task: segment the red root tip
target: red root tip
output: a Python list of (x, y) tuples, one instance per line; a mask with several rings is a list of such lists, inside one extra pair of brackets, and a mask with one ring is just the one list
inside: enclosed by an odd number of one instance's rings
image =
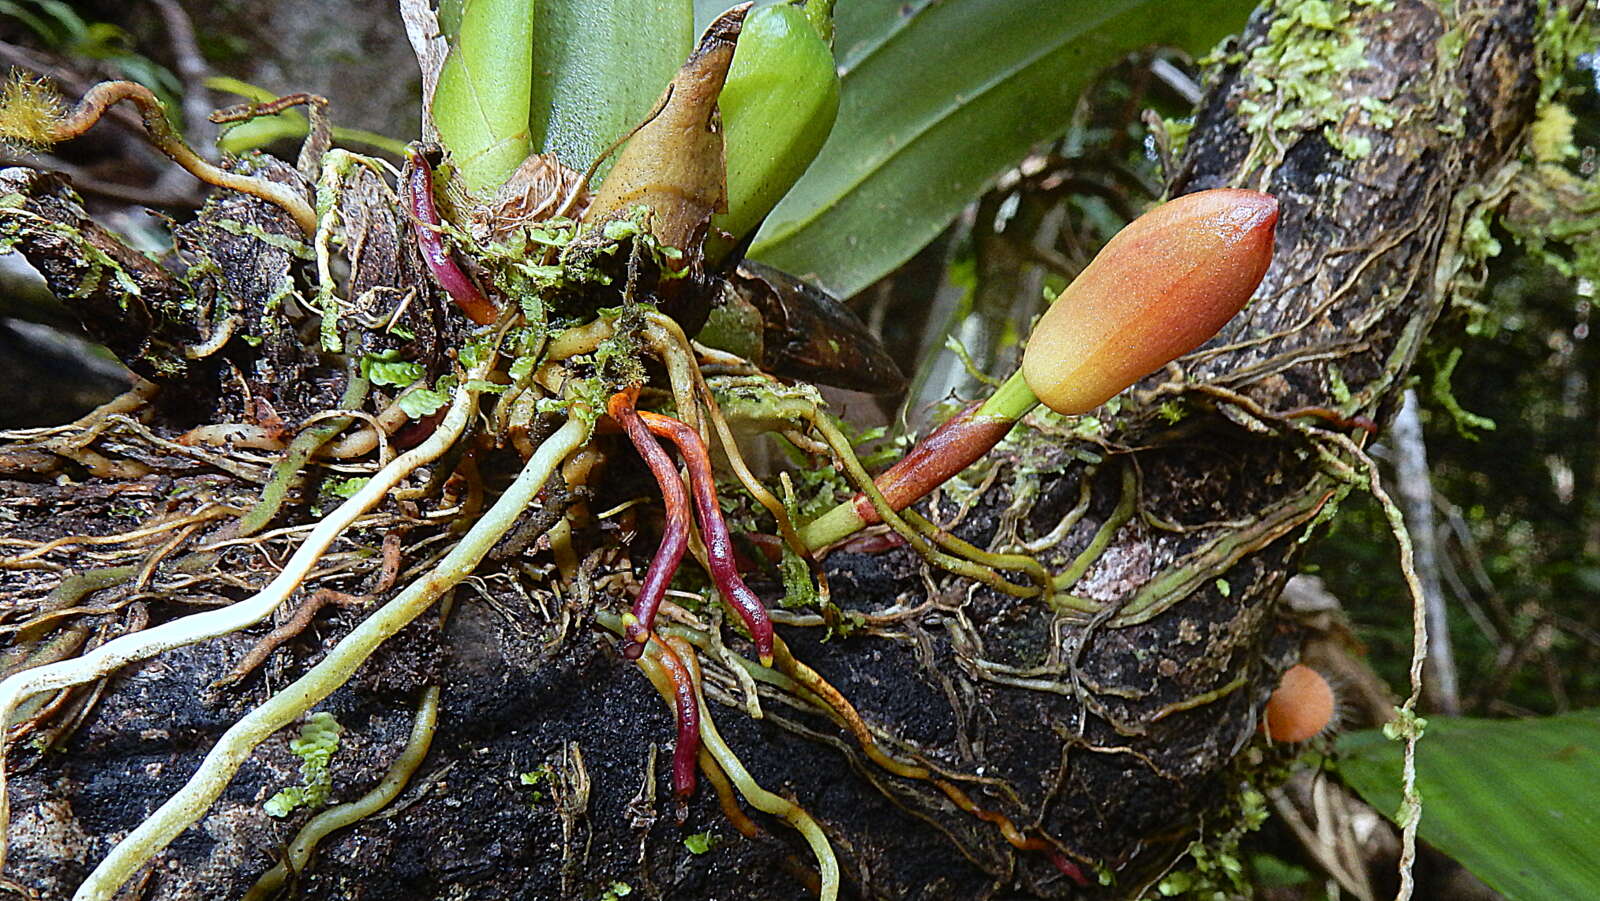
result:
[(656, 641), (653, 646), (659, 651), (657, 659), (673, 685), (678, 734), (673, 756), (672, 770), (674, 791), (679, 798), (686, 798), (692, 795), (696, 786), (698, 752), (700, 744), (699, 709), (694, 680), (685, 664), (666, 642)]
[(760, 599), (744, 582), (738, 572), (733, 543), (719, 504), (708, 452), (698, 433), (680, 420), (647, 412), (637, 413), (652, 433), (669, 439), (676, 445), (687, 466), (713, 581), (719, 591), (738, 612), (749, 631), (759, 658), (769, 666), (773, 653), (773, 628), (767, 610)]

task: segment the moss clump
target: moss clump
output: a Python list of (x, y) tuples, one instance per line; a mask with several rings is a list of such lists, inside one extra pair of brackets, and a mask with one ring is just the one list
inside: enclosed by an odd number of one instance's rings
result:
[(1368, 67), (1365, 39), (1351, 28), (1355, 8), (1378, 5), (1379, 0), (1283, 0), (1265, 41), (1244, 57), (1241, 79), (1245, 92), (1238, 109), (1250, 134), (1258, 136), (1270, 131), (1312, 130), (1320, 127), (1327, 142), (1349, 159), (1360, 159), (1371, 153), (1372, 139), (1353, 130), (1353, 123), (1380, 130), (1392, 126), (1395, 120), (1387, 104), (1378, 98), (1363, 98), (1355, 123), (1349, 122), (1349, 99), (1339, 87), (1352, 72)]
[(301, 759), (301, 785), (283, 788), (264, 804), (265, 811), (275, 817), (285, 817), (301, 806), (316, 808), (327, 805), (331, 792), (331, 775), (329, 768), (331, 757), (338, 748), (343, 729), (330, 712), (317, 712), (307, 719), (296, 738), (290, 741), (290, 751)]

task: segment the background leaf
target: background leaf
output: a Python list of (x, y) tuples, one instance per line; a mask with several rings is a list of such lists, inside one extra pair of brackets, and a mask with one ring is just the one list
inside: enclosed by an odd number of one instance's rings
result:
[(839, 2), (835, 55), (845, 72), (839, 119), (820, 157), (769, 218), (751, 252), (754, 257), (810, 279), (840, 297), (847, 297), (894, 268), (931, 239), (996, 176), (1019, 161), (1032, 145), (1064, 133), (1079, 93), (1098, 70), (1130, 51), (1151, 44), (1170, 44), (1199, 52), (1243, 25), (1255, 0), (1228, 0), (1179, 6), (1160, 0), (1101, 0), (1091, 3), (1062, 3), (1057, 0), (915, 0), (911, 2)]
[[(1430, 717), (1424, 739), (1418, 744), (1418, 781), (1423, 807), (1420, 837), (1451, 856), (1512, 901), (1600, 898), (1600, 713), (1600, 709), (1541, 719), (1500, 720)], [(1369, 803), (1392, 818), (1400, 807), (1402, 744), (1386, 740), (1378, 730), (1348, 734), (1338, 741), (1340, 774)]]
[(533, 45), (536, 70), (531, 101), (535, 131), (543, 133), (542, 151), (556, 154), (564, 164), (583, 171), (604, 148), (636, 126), (649, 112), (691, 50), (696, 36), (693, 0), (541, 0)]

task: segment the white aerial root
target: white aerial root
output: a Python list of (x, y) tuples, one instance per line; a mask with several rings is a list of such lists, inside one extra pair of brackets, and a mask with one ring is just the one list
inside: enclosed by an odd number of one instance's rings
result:
[(219, 740), (186, 785), (122, 840), (79, 887), (73, 901), (109, 901), (132, 875), (207, 811), (257, 745), (295, 720), (343, 684), (378, 647), (435, 603), (439, 597), (469, 576), (495, 543), (509, 530), (565, 458), (588, 441), (594, 423), (588, 412), (574, 408), (566, 424), (541, 445), (516, 479), (433, 570), (408, 586), (338, 642), (320, 663), (230, 727)]
[[(116, 639), (82, 656), (25, 670), (0, 681), (0, 725), (8, 722), (17, 705), (34, 694), (78, 685), (105, 676), (123, 665), (249, 627), (271, 614), (295, 591), (326, 550), (350, 524), (376, 506), (402, 480), (419, 467), (435, 460), (454, 443), (476, 411), (478, 392), (469, 387), (481, 380), (481, 371), (464, 381), (445, 417), (426, 441), (399, 457), (370, 478), (365, 486), (321, 521), (290, 558), (276, 578), (254, 596), (224, 607), (187, 616)], [(6, 784), (4, 740), (0, 737), (0, 870), (3, 866), (8, 848), (9, 802)]]

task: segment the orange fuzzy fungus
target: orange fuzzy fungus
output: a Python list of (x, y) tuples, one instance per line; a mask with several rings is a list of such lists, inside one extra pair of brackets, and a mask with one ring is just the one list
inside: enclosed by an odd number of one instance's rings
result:
[(1139, 379), (1208, 340), (1243, 307), (1266, 272), (1271, 259), (1278, 204), (1271, 195), (1240, 189), (1213, 189), (1179, 197), (1150, 211), (1117, 234), (1047, 310), (1029, 341), (1022, 364), (1027, 385), (1040, 400), (1055, 411), (1070, 415), (1090, 411)]
[(1326, 729), (1333, 718), (1335, 707), (1335, 697), (1327, 680), (1315, 670), (1303, 664), (1296, 664), (1284, 673), (1278, 688), (1272, 694), (1266, 706), (1262, 726), (1269, 740), (1296, 743), (1311, 739)]

